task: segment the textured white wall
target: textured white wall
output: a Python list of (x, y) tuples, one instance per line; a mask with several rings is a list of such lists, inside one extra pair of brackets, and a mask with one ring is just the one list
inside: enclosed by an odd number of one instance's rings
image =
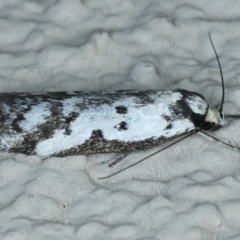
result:
[[(224, 106), (225, 113), (240, 113), (240, 89), (239, 85), (240, 43), (239, 13), (240, 1), (177, 0), (173, 1), (153, 0), (148, 1), (120, 0), (91, 0), (5, 1), (1, 0), (0, 6), (0, 92), (13, 92), (124, 89), (168, 89), (181, 88), (198, 92), (216, 107), (221, 103), (221, 86), (218, 66), (208, 38), (208, 31), (212, 34), (213, 41), (220, 57), (226, 84), (226, 102)], [(89, 156), (77, 156), (65, 158), (51, 158), (43, 161), (37, 156), (31, 157), (15, 154), (1, 153), (0, 162), (0, 238), (4, 240), (9, 239), (65, 239), (180, 239), (240, 239), (240, 153), (224, 147), (200, 136), (195, 136), (110, 179), (98, 180), (98, 178), (124, 167), (151, 153), (152, 151), (134, 153), (112, 169), (108, 168), (107, 163), (117, 157), (113, 154), (101, 154)], [(238, 144), (240, 123), (230, 120), (226, 126), (214, 135), (223, 140), (230, 139), (233, 144)]]

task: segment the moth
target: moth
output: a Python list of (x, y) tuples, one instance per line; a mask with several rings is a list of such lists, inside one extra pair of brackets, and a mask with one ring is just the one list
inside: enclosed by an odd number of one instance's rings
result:
[(145, 149), (159, 145), (167, 141), (192, 131), (198, 128), (205, 129), (211, 129), (222, 126), (223, 122), (217, 110), (210, 106), (200, 94), (178, 89), (180, 90), (156, 91), (117, 91), (95, 92), (63, 92), (41, 93), (4, 93), (0, 94), (0, 116), (1, 120), (0, 133), (0, 149), (4, 151), (22, 153), (28, 155), (32, 155), (36, 154), (43, 157), (56, 156), (61, 157), (72, 155), (113, 152), (127, 152)]
[[(96, 153), (122, 152), (126, 153), (137, 150), (143, 150), (157, 146), (180, 137), (175, 143), (197, 132), (208, 130), (214, 131), (222, 127), (224, 123), (222, 108), (224, 100), (224, 83), (222, 78), (223, 93), (221, 106), (219, 110), (210, 105), (201, 94), (181, 89), (161, 91), (149, 90), (128, 90), (93, 92), (58, 92), (36, 93), (0, 93), (0, 150), (10, 152), (21, 153), (27, 155), (38, 155), (42, 157), (56, 156), (61, 157), (72, 155), (84, 155)], [(216, 55), (222, 77), (222, 72), (216, 51), (209, 34), (210, 40)], [(240, 117), (237, 115), (224, 115), (230, 117)], [(118, 158), (111, 166), (122, 160)]]

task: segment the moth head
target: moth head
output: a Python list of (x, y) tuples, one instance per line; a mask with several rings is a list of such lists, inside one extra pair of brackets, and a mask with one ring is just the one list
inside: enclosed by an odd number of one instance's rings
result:
[(224, 123), (223, 119), (222, 119), (219, 111), (211, 105), (209, 103), (208, 107), (207, 114), (206, 114), (204, 123), (201, 125), (201, 129), (206, 130), (216, 131), (222, 127)]

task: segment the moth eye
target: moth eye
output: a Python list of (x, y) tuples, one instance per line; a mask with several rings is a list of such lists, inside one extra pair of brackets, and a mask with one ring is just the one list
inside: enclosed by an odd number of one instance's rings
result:
[(198, 109), (202, 110), (202, 105), (198, 105)]

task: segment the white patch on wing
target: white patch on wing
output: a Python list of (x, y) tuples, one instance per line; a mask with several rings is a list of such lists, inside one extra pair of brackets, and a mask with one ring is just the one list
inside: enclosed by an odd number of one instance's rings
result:
[(25, 120), (22, 120), (19, 124), (20, 127), (25, 131), (32, 131), (36, 129), (38, 125), (43, 124), (46, 120), (45, 118), (51, 115), (51, 113), (48, 107), (47, 108), (48, 103), (44, 102), (42, 103), (40, 103), (35, 106), (32, 106), (31, 110), (24, 114)]
[[(64, 129), (55, 130), (54, 135), (50, 138), (38, 143), (35, 150), (38, 155), (43, 156), (48, 156), (84, 143), (88, 139), (89, 139), (93, 130), (101, 130), (105, 139), (108, 140), (117, 140), (125, 142), (130, 141), (140, 141), (151, 137), (155, 138), (164, 137), (168, 138), (186, 132), (187, 129), (193, 129), (195, 128), (193, 124), (189, 119), (175, 120), (172, 128), (166, 129), (169, 123), (163, 116), (171, 116), (169, 105), (175, 104), (177, 100), (181, 100), (182, 94), (178, 92), (167, 91), (163, 92), (159, 92), (148, 95), (155, 101), (154, 104), (150, 104), (144, 105), (140, 103), (136, 103), (135, 97), (128, 97), (115, 101), (111, 106), (104, 104), (96, 107), (83, 110), (79, 116), (71, 123), (69, 127), (72, 131), (70, 135), (64, 135)], [(64, 114), (70, 113), (72, 111), (76, 111), (75, 103), (80, 101), (72, 98), (64, 102)], [(113, 127), (123, 121), (127, 122), (128, 128), (129, 129), (120, 131)], [(127, 107), (127, 114), (117, 114), (115, 107), (120, 105)]]
[(189, 106), (193, 112), (199, 114), (204, 115), (206, 112), (206, 108), (207, 110), (208, 103), (198, 96), (195, 96), (191, 99), (187, 99), (187, 103), (188, 101)]

